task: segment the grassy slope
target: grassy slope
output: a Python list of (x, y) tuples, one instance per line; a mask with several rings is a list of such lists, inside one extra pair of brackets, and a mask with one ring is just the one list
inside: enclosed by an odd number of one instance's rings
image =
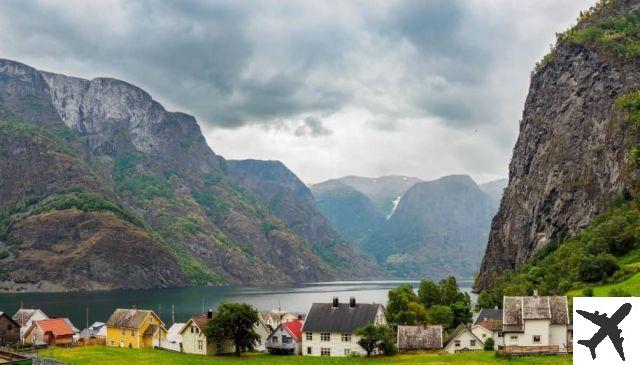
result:
[[(626, 280), (616, 283), (591, 286), (594, 292), (593, 295), (597, 297), (605, 296), (609, 296), (610, 291), (613, 289), (621, 289), (633, 296), (640, 296), (640, 273), (639, 273)], [(619, 267), (640, 267), (640, 248), (636, 248), (622, 257), (618, 259)], [(567, 291), (567, 295), (572, 297), (579, 296), (583, 296), (582, 292), (582, 288)]]
[(188, 364), (192, 365), (207, 364), (225, 364), (229, 363), (244, 364), (355, 364), (460, 364), (559, 364), (570, 364), (572, 361), (571, 357), (559, 356), (540, 356), (506, 359), (495, 357), (493, 352), (484, 352), (450, 355), (427, 354), (407, 355), (397, 355), (392, 357), (370, 358), (331, 358), (288, 356), (279, 356), (256, 354), (249, 354), (239, 358), (229, 356), (207, 357), (203, 356), (182, 354), (165, 351), (148, 349), (140, 350), (94, 346), (81, 348), (53, 348), (43, 351), (40, 356), (55, 358), (68, 364), (135, 364), (139, 365), (150, 364)]

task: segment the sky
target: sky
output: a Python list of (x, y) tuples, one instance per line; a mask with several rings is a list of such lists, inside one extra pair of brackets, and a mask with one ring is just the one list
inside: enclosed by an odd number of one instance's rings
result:
[(0, 0), (0, 57), (16, 60), (44, 70), (85, 78), (110, 77), (121, 79), (145, 89), (169, 110), (194, 114), (212, 150), (228, 159), (248, 159), (281, 160), (307, 184), (346, 175), (379, 176), (392, 174), (413, 176), (427, 180), (450, 174), (470, 174), (478, 183), (506, 177), (533, 65), (547, 53), (557, 33), (573, 25), (580, 10), (586, 10), (593, 1), (524, 0), (316, 1), (119, 1)]

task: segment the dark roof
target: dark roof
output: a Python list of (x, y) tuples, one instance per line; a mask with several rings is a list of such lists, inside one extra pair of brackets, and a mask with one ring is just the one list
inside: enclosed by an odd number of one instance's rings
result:
[(21, 325), (11, 317), (7, 314), (1, 311), (0, 312), (0, 317), (5, 317), (17, 327), (21, 327)]
[(480, 324), (480, 322), (484, 322), (486, 320), (498, 320), (502, 321), (503, 314), (502, 309), (487, 308), (483, 308), (479, 313), (474, 322), (473, 325)]
[(333, 308), (332, 303), (313, 303), (308, 313), (302, 331), (307, 332), (323, 332), (346, 333), (353, 333), (357, 329), (374, 322), (378, 310), (383, 307), (379, 304), (358, 303), (355, 307), (351, 308), (348, 303), (340, 303), (337, 308)]
[(151, 314), (155, 315), (152, 310), (129, 309), (116, 309), (110, 317), (107, 322), (107, 326), (110, 327), (125, 328), (138, 329), (143, 323), (146, 318)]
[(502, 331), (502, 327), (503, 327), (502, 323), (502, 319), (491, 319), (489, 320), (485, 320), (481, 322), (476, 322), (478, 323), (474, 324), (482, 327), (490, 331)]
[(397, 342), (398, 349), (408, 350), (431, 349), (441, 349), (443, 346), (443, 340), (442, 336), (443, 330), (441, 325), (412, 326), (402, 325), (398, 325)]

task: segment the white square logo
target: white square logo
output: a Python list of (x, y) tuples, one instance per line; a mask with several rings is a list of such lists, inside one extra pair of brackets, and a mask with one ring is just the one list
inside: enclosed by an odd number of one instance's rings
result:
[(637, 327), (640, 323), (640, 298), (610, 297), (575, 297), (573, 301), (573, 363), (579, 365), (587, 364), (592, 365), (605, 364), (609, 365), (618, 364), (640, 364), (640, 332)]

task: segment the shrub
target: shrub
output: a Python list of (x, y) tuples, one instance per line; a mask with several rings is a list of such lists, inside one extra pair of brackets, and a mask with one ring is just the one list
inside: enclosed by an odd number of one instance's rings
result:
[(493, 351), (495, 346), (495, 342), (494, 342), (493, 338), (489, 337), (484, 343), (484, 351)]
[(609, 290), (609, 296), (612, 297), (629, 297), (631, 296), (630, 293), (623, 289), (616, 288)]
[(594, 292), (593, 288), (587, 287), (589, 288), (584, 288), (582, 291), (583, 296), (586, 297), (593, 297), (594, 293)]
[(581, 258), (578, 269), (579, 273), (578, 279), (584, 282), (596, 282), (601, 281), (612, 274), (619, 269), (616, 259), (610, 254), (600, 254), (595, 256), (588, 255)]

